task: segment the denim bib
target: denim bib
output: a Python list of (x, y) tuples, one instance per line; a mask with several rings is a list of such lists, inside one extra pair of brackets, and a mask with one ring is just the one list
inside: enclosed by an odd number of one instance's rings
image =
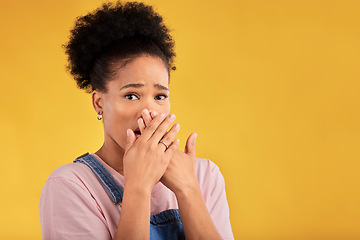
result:
[[(178, 209), (170, 209), (150, 216), (150, 240), (157, 240), (164, 239), (168, 240), (177, 239), (185, 239), (183, 227)], [(105, 167), (92, 155), (87, 153), (81, 156), (74, 160), (74, 163), (78, 162), (87, 165), (91, 169), (98, 179), (113, 202), (115, 204), (121, 204), (123, 195), (123, 190), (117, 181), (113, 177)]]

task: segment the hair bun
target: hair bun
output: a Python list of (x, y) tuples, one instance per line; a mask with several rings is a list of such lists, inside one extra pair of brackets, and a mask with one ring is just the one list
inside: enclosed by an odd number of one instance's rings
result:
[(66, 53), (68, 56), (68, 63), (67, 68), (72, 75), (81, 89), (88, 89), (90, 84), (90, 74), (97, 58), (112, 45), (117, 42), (125, 41), (132, 38), (145, 38), (151, 40), (162, 52), (166, 59), (169, 69), (176, 69), (173, 65), (174, 51), (174, 42), (170, 34), (168, 29), (165, 25), (161, 16), (155, 12), (151, 6), (144, 5), (143, 3), (130, 2), (126, 3), (117, 2), (115, 3), (106, 3), (94, 11), (84, 16), (78, 17), (74, 27), (70, 33), (70, 38), (68, 43), (64, 45)]

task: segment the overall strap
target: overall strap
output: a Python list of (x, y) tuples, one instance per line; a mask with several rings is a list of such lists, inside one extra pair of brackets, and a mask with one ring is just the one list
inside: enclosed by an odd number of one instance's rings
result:
[(78, 162), (86, 165), (91, 169), (105, 189), (109, 196), (112, 200), (114, 204), (118, 204), (122, 202), (123, 192), (123, 190), (119, 184), (104, 166), (92, 155), (87, 153), (79, 157), (74, 160), (74, 163)]
[(150, 216), (150, 223), (154, 225), (163, 225), (169, 222), (181, 222), (180, 213), (179, 214), (179, 209), (170, 209), (166, 210), (156, 214)]

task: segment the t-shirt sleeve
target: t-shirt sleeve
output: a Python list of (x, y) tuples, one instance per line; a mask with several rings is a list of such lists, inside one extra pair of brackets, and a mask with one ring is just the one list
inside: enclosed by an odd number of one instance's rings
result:
[(106, 225), (106, 223), (101, 211), (95, 200), (86, 188), (73, 180), (61, 177), (55, 177), (47, 180), (41, 194), (39, 204), (40, 220), (43, 238), (44, 239), (62, 239), (81, 240), (85, 239), (89, 240), (96, 239), (112, 239)]
[(207, 165), (205, 169), (207, 169), (202, 174), (202, 181), (200, 182), (200, 186), (203, 192), (203, 196), (210, 215), (213, 222), (220, 234), (222, 238), (226, 240), (230, 240), (234, 239), (231, 227), (229, 216), (229, 209), (227, 201), (226, 193), (225, 188), (225, 182), (223, 177), (218, 167), (214, 163), (207, 159), (208, 163), (203, 162), (204, 165)]

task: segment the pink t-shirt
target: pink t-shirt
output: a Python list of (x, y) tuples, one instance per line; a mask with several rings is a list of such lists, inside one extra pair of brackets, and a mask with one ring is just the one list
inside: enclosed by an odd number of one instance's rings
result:
[[(89, 167), (84, 164), (78, 163), (70, 163), (56, 169), (48, 178), (42, 190), (39, 204), (40, 220), (43, 239), (62, 239), (81, 240), (85, 239), (89, 240), (94, 239), (98, 240), (113, 239), (116, 233), (120, 216), (121, 208), (121, 204), (115, 205), (107, 194), (105, 190), (95, 175)], [(226, 197), (224, 179), (217, 166), (209, 160), (205, 159), (197, 159), (196, 164), (196, 174), (202, 193), (204, 200), (213, 222), (221, 235), (223, 239), (234, 239), (231, 228), (229, 217), (229, 210)], [(156, 214), (165, 210), (178, 208), (176, 197), (174, 193), (160, 182), (154, 186), (151, 195), (151, 214)], [(124, 177), (104, 162), (100, 157), (93, 153), (92, 155), (96, 157), (106, 168), (119, 184), (124, 189)]]

